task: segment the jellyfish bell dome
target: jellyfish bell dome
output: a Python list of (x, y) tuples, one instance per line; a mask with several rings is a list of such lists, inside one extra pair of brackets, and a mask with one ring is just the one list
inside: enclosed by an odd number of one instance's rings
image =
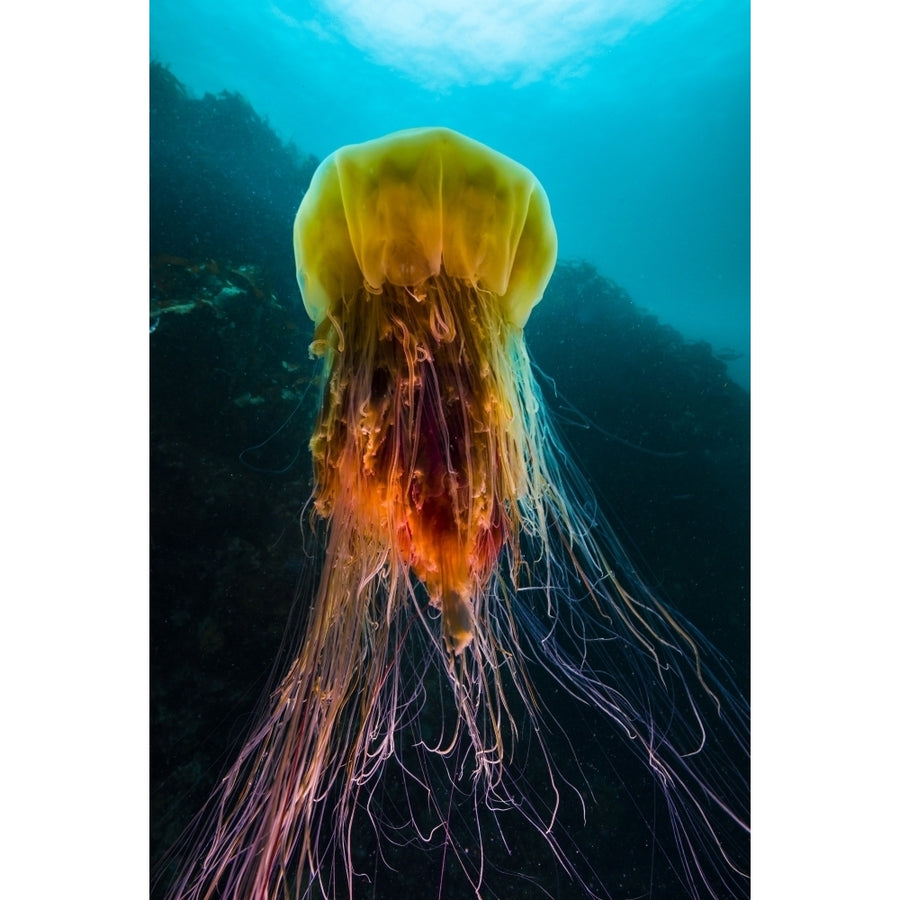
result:
[(556, 262), (557, 239), (546, 194), (535, 176), (522, 165), (484, 145), (447, 128), (420, 128), (397, 132), (378, 139), (341, 148), (321, 162), (299, 207), (293, 228), (298, 281), (307, 313), (318, 325), (340, 299), (363, 287), (376, 294), (386, 282), (413, 290), (442, 271), (496, 296), (506, 322), (521, 329), (535, 304), (541, 299)]

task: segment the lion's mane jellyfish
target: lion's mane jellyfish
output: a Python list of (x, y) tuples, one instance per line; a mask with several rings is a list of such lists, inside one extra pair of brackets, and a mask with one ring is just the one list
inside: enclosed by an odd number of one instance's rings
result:
[[(321, 519), (325, 545), (320, 583), (307, 612), (305, 636), (266, 710), (210, 804), (204, 831), (172, 894), (190, 898), (349, 897), (391, 849), (435, 845), (459, 864), (476, 896), (484, 894), (492, 865), (505, 868), (503, 839), (484, 846), (490, 819), (502, 836), (508, 816), (518, 814), (537, 828), (574, 881), (567, 890), (603, 897), (613, 891), (587, 859), (575, 864), (557, 817), (562, 794), (592, 799), (558, 771), (548, 735), (560, 726), (536, 684), (536, 674), (582, 703), (583, 715), (607, 719), (651, 775), (662, 800), (653, 832), (666, 820), (685, 895), (739, 896), (746, 892), (745, 862), (728, 847), (746, 828), (746, 705), (706, 664), (703, 638), (652, 596), (637, 577), (568, 457), (544, 407), (522, 331), (555, 266), (557, 242), (546, 193), (527, 168), (448, 129), (416, 129), (339, 150), (320, 164), (296, 216), (294, 238), (298, 280), (315, 332), (310, 352), (321, 361), (322, 402), (310, 445), (314, 463), (313, 519)], [(522, 759), (539, 760), (544, 774), (539, 798), (529, 795)], [(361, 827), (371, 837), (361, 853), (354, 844)]]

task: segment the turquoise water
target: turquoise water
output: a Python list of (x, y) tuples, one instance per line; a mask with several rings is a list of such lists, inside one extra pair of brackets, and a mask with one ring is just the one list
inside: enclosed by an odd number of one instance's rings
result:
[(637, 304), (690, 339), (707, 341), (727, 361), (732, 378), (749, 390), (750, 206), (750, 67), (749, 2), (741, 0), (503, 3), (502, 13), (481, 11), (486, 4), (473, 0), (372, 3), (368, 0), (262, 3), (234, 0), (152, 0), (150, 7), (150, 56), (166, 65), (195, 95), (226, 90), (241, 93), (285, 141), (321, 158), (344, 144), (370, 139), (407, 126), (447, 125), (486, 143), (533, 169), (550, 196), (563, 261), (584, 259), (625, 288)]

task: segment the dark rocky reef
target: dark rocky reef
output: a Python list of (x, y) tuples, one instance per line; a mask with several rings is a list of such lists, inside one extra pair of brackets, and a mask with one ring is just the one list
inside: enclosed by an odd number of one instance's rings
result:
[(194, 260), (214, 259), (223, 264), (237, 265), (250, 262), (262, 268), (272, 290), (282, 297), (294, 297), (296, 287), (292, 251), (291, 230), (296, 210), (318, 161), (283, 143), (240, 94), (226, 93), (194, 99), (166, 67), (154, 62), (150, 68), (150, 257), (176, 256)]

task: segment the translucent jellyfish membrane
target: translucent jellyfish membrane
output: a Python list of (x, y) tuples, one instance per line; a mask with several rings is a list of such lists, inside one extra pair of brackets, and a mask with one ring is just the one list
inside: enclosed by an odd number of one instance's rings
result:
[[(537, 665), (595, 715), (606, 718), (652, 775), (663, 797), (686, 896), (740, 896), (747, 890), (742, 860), (732, 855), (728, 843), (746, 829), (747, 706), (703, 663), (703, 639), (651, 595), (636, 576), (557, 439), (532, 373), (522, 329), (553, 272), (557, 243), (546, 194), (529, 170), (484, 146), (447, 129), (418, 129), (343, 148), (322, 162), (296, 215), (294, 239), (298, 279), (306, 308), (316, 326), (311, 353), (322, 360), (322, 406), (310, 445), (315, 467), (314, 512), (327, 525), (323, 569), (299, 650), (259, 723), (213, 800), (205, 829), (173, 895), (191, 897), (347, 896), (366, 871), (351, 852), (359, 818), (376, 834), (375, 846), (440, 843), (457, 860), (476, 895), (483, 891), (488, 860), (479, 819), (517, 811), (537, 827), (584, 895), (608, 896), (602, 876), (575, 866), (556, 818), (562, 786), (546, 736), (556, 722), (528, 670)], [(543, 800), (531, 800), (511, 759), (526, 732), (547, 773)], [(376, 789), (389, 772), (393, 803), (375, 802)], [(470, 808), (454, 820), (449, 810), (463, 802)]]

